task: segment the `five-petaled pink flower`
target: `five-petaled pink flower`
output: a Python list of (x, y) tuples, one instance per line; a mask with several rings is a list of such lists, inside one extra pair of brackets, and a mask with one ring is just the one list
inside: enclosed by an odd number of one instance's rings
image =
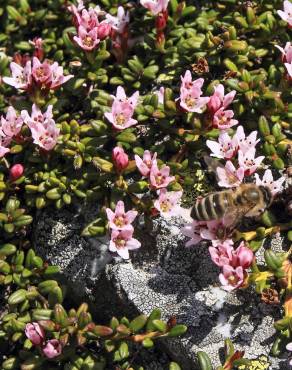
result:
[(287, 70), (289, 76), (292, 78), (292, 44), (291, 42), (287, 42), (284, 49), (281, 47), (277, 45), (275, 45), (282, 53), (282, 60)]
[(176, 211), (178, 207), (178, 203), (181, 198), (182, 194), (182, 191), (172, 192), (167, 192), (166, 188), (162, 188), (164, 189), (159, 190), (159, 198), (154, 202), (154, 206), (160, 213), (160, 214), (166, 218), (168, 218), (176, 215)]
[(223, 272), (219, 275), (219, 279), (222, 285), (222, 288), (227, 291), (231, 291), (242, 286), (244, 284), (245, 278), (247, 274), (244, 270), (243, 267), (239, 266), (235, 268), (229, 265), (224, 265), (222, 271)]
[(117, 147), (114, 148), (112, 152), (112, 156), (113, 162), (115, 167), (118, 172), (122, 172), (127, 167), (129, 163), (129, 159), (128, 156), (123, 149), (123, 148), (117, 146)]
[(157, 158), (157, 153), (155, 153), (152, 155), (150, 151), (146, 150), (145, 150), (143, 155), (143, 159), (137, 155), (135, 155), (135, 159), (136, 165), (138, 169), (143, 176), (148, 176), (153, 165), (156, 165), (157, 167), (156, 156)]
[(252, 148), (255, 148), (256, 144), (261, 140), (257, 138), (257, 131), (253, 131), (246, 137), (244, 130), (242, 126), (238, 126), (235, 134), (233, 138), (239, 150), (243, 153), (245, 153)]
[(277, 194), (279, 192), (283, 189), (283, 184), (285, 181), (285, 177), (283, 176), (276, 180), (273, 179), (272, 171), (269, 169), (265, 171), (265, 172), (262, 179), (261, 180), (259, 176), (256, 172), (255, 175), (256, 181), (256, 185), (260, 186), (260, 185), (268, 187), (273, 195)]
[(244, 170), (245, 175), (248, 176), (254, 173), (257, 169), (265, 157), (263, 156), (255, 157), (256, 153), (256, 148), (252, 147), (244, 153), (240, 150), (238, 152), (238, 160), (239, 166), (243, 168)]
[(114, 212), (109, 208), (106, 209), (106, 212), (109, 224), (109, 227), (114, 230), (133, 230), (132, 222), (133, 222), (137, 215), (137, 211), (130, 210), (130, 211), (125, 212), (125, 209), (124, 202), (120, 200), (120, 201), (117, 202), (116, 207)]
[(0, 137), (1, 135), (3, 141), (6, 145), (10, 144), (11, 141), (13, 137), (18, 135), (21, 130), (23, 124), (23, 120), (21, 116), (18, 116), (15, 110), (11, 105), (7, 110), (6, 117), (2, 116), (1, 115), (0, 132)]
[(170, 167), (164, 165), (160, 170), (158, 167), (156, 163), (152, 165), (150, 172), (150, 181), (151, 187), (155, 189), (159, 189), (167, 187), (171, 182), (175, 180), (175, 176), (170, 176)]
[(224, 130), (228, 129), (233, 126), (238, 124), (238, 120), (234, 119), (233, 120), (234, 114), (233, 110), (224, 110), (224, 107), (223, 107), (218, 110), (215, 113), (213, 117), (213, 125), (215, 128), (219, 128), (220, 130)]
[(129, 250), (132, 250), (137, 249), (141, 247), (141, 244), (137, 239), (133, 238), (133, 230), (129, 229), (126, 229), (122, 230), (113, 230), (111, 234), (111, 239), (109, 247), (110, 252), (115, 252), (120, 255), (123, 259), (128, 259), (129, 257)]
[(52, 110), (52, 105), (49, 105), (46, 112), (42, 113), (40, 109), (33, 103), (31, 116), (27, 111), (22, 111), (21, 114), (24, 121), (30, 129), (34, 143), (47, 151), (52, 150), (57, 143), (57, 139), (59, 135), (60, 129), (56, 125), (53, 119)]
[(10, 62), (10, 67), (12, 75), (12, 77), (3, 77), (3, 81), (7, 84), (12, 86), (18, 89), (24, 90), (28, 90), (31, 86), (32, 81), (31, 66), (31, 60), (27, 61), (24, 67), (14, 62)]
[(233, 138), (230, 137), (227, 132), (221, 132), (218, 139), (218, 142), (217, 142), (213, 140), (208, 140), (207, 139), (206, 144), (212, 152), (211, 156), (218, 157), (216, 158), (230, 159), (236, 154), (237, 150), (237, 141)]
[(204, 109), (210, 98), (208, 97), (201, 97), (202, 93), (201, 89), (205, 80), (202, 78), (193, 81), (191, 75), (191, 71), (187, 70), (184, 76), (181, 76), (180, 99), (180, 105), (185, 111), (190, 112), (202, 113), (203, 108)]
[(209, 110), (212, 114), (214, 114), (221, 108), (222, 108), (226, 109), (232, 102), (233, 101), (236, 94), (236, 91), (234, 90), (229, 93), (225, 95), (224, 88), (225, 87), (221, 84), (220, 84), (215, 87), (213, 95), (211, 96), (209, 101), (207, 105)]
[(216, 171), (219, 180), (218, 185), (222, 187), (230, 188), (235, 187), (241, 184), (243, 180), (245, 170), (243, 166), (240, 166), (237, 170), (231, 161), (227, 161), (224, 168), (222, 167), (217, 167)]
[(43, 353), (46, 357), (51, 359), (61, 355), (62, 351), (62, 345), (60, 341), (56, 339), (51, 339), (47, 341), (42, 349)]
[(73, 37), (74, 41), (84, 50), (89, 51), (91, 51), (99, 45), (100, 41), (99, 37), (98, 39), (98, 34), (97, 29), (96, 27), (89, 31), (86, 30), (83, 26), (79, 26), (78, 31), (78, 35)]
[(290, 27), (292, 27), (292, 4), (289, 0), (285, 0), (284, 3), (284, 10), (278, 10), (277, 12), (280, 17), (285, 21), (287, 22)]
[(37, 346), (38, 345), (42, 344), (45, 338), (45, 333), (43, 328), (36, 322), (31, 322), (33, 323), (27, 323), (25, 329), (25, 334), (28, 339), (32, 342), (32, 344)]
[(120, 85), (117, 89), (117, 92), (116, 96), (112, 96), (114, 100), (112, 104), (111, 112), (105, 112), (105, 116), (112, 124), (115, 129), (120, 130), (130, 127), (136, 124), (138, 121), (132, 118), (137, 104), (138, 104), (139, 92), (136, 92), (128, 99), (123, 88)]
[(168, 6), (169, 0), (140, 0), (141, 5), (148, 9), (153, 15), (156, 15), (162, 12), (166, 11)]

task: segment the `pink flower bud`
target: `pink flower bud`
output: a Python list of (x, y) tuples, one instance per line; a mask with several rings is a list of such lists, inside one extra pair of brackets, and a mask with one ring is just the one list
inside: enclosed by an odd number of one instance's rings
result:
[(25, 333), (27, 338), (31, 341), (33, 345), (39, 345), (44, 341), (45, 337), (45, 333), (43, 329), (38, 323), (34, 322), (30, 323), (27, 323), (25, 329)]
[(119, 147), (115, 147), (112, 152), (112, 158), (115, 166), (118, 172), (121, 172), (128, 166), (129, 162), (128, 156), (124, 151), (123, 149)]
[(98, 38), (102, 40), (109, 36), (111, 32), (112, 28), (110, 24), (105, 22), (104, 23), (100, 23), (97, 30)]
[(11, 182), (12, 181), (15, 181), (22, 176), (24, 172), (24, 168), (23, 165), (19, 164), (14, 164), (10, 169), (10, 173), (9, 173)]
[(249, 268), (252, 263), (254, 256), (253, 252), (248, 248), (244, 246), (244, 245), (243, 241), (238, 248), (236, 250), (235, 254), (237, 261), (237, 266), (241, 266), (244, 270), (245, 269)]
[(48, 358), (54, 358), (58, 356), (62, 353), (62, 346), (58, 339), (52, 339), (47, 341), (42, 350), (43, 350), (43, 354)]

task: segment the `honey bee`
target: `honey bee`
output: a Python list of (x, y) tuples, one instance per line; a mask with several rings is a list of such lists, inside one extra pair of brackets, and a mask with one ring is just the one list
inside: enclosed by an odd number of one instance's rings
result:
[(258, 186), (255, 184), (249, 183), (251, 184), (242, 184), (236, 188), (211, 193), (202, 198), (197, 200), (191, 211), (191, 217), (196, 220), (201, 221), (206, 221), (222, 219), (223, 218), (225, 225), (231, 225), (239, 222), (244, 217), (259, 217), (272, 202), (273, 197), (269, 188), (264, 186)]
[[(269, 188), (261, 185), (259, 186), (253, 183), (246, 183), (233, 188), (211, 193), (203, 197), (197, 199), (191, 211), (191, 216), (194, 220), (201, 221), (206, 221), (223, 219), (223, 222), (225, 226), (231, 227), (239, 223), (243, 217), (259, 217), (272, 203), (274, 198)], [(221, 166), (220, 162), (207, 156), (204, 156), (204, 161), (208, 167), (208, 171), (215, 172), (218, 167)]]

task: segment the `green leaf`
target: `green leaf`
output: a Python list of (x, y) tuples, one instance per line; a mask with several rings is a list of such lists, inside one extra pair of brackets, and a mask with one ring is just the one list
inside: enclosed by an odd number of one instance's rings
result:
[(134, 319), (130, 322), (129, 328), (133, 333), (137, 333), (138, 332), (146, 325), (147, 321), (147, 316), (142, 314)]

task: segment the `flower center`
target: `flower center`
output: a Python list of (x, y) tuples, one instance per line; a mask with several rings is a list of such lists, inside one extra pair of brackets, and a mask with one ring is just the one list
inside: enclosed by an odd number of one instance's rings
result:
[(119, 227), (121, 227), (125, 225), (126, 224), (125, 220), (123, 216), (117, 216), (119, 217), (115, 217), (114, 222), (115, 225)]
[(125, 121), (126, 121), (125, 117), (123, 113), (121, 113), (117, 115), (116, 118), (116, 123), (119, 125), (124, 125)]
[(160, 207), (163, 212), (169, 212), (171, 209), (171, 203), (169, 201), (165, 200), (166, 201), (162, 201), (160, 204)]
[(161, 175), (157, 175), (155, 178), (157, 184), (159, 185), (163, 184), (165, 177)]
[(87, 36), (83, 39), (84, 46), (85, 45), (89, 47), (93, 46), (94, 42), (95, 41), (91, 38), (93, 37)]
[(195, 104), (196, 99), (195, 99), (190, 96), (188, 96), (185, 100), (185, 102), (188, 108), (192, 108)]
[(126, 244), (126, 240), (121, 238), (122, 237), (117, 237), (114, 241), (116, 246), (118, 249), (123, 248), (124, 248)]

